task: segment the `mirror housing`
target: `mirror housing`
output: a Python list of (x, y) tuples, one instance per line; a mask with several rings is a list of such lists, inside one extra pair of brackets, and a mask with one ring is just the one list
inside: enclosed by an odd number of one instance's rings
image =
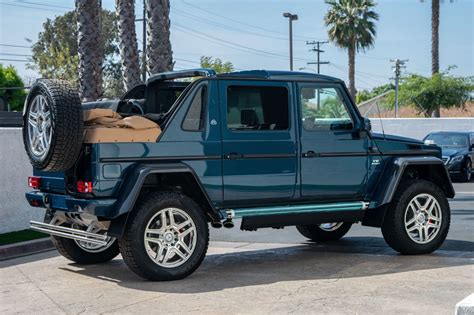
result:
[(424, 143), (426, 145), (436, 145), (434, 141), (432, 140), (425, 140)]
[(371, 132), (372, 128), (371, 122), (369, 118), (365, 117), (364, 118), (363, 131), (370, 132)]

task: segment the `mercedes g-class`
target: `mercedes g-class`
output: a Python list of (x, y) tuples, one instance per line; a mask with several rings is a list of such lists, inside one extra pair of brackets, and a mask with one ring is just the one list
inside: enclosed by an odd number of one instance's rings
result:
[[(25, 194), (30, 206), (46, 209), (44, 222), (31, 222), (32, 229), (50, 234), (60, 254), (80, 265), (109, 261), (120, 253), (131, 270), (144, 278), (154, 280), (175, 280), (191, 274), (203, 261), (209, 242), (209, 228), (233, 227), (236, 218), (241, 218), (240, 230), (252, 231), (262, 228), (280, 228), (294, 225), (304, 237), (316, 242), (325, 242), (342, 238), (354, 223), (381, 228), (386, 242), (395, 250), (403, 254), (425, 254), (438, 249), (446, 238), (450, 222), (450, 210), (447, 198), (453, 198), (455, 193), (441, 156), (440, 148), (412, 139), (372, 133), (369, 120), (361, 116), (343, 81), (332, 77), (299, 72), (269, 71), (258, 70), (218, 74), (205, 68), (156, 74), (118, 100), (81, 103), (77, 93), (65, 83), (51, 80), (38, 80), (31, 89), (25, 104), (23, 129), (25, 149), (33, 166), (29, 184), (34, 190)], [(135, 117), (148, 121), (155, 133), (135, 134), (140, 128), (126, 119)], [(90, 125), (87, 119), (104, 109), (112, 114)]]

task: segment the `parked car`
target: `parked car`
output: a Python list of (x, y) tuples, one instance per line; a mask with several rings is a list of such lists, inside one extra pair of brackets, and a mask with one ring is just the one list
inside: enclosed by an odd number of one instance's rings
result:
[[(277, 71), (245, 71), (217, 75), (212, 70), (197, 69), (157, 74), (141, 85), (128, 92), (121, 100), (80, 104), (78, 94), (65, 84), (50, 80), (38, 80), (27, 97), (24, 115), (24, 144), (34, 169), (28, 183), (34, 190), (25, 194), (30, 206), (47, 209), (44, 222), (31, 222), (31, 229), (51, 234), (57, 249), (63, 256), (80, 264), (98, 263), (110, 260), (120, 253), (130, 269), (142, 277), (153, 280), (173, 280), (185, 277), (198, 268), (208, 249), (209, 228), (233, 227), (235, 218), (242, 218), (240, 229), (248, 231), (296, 225), (301, 234), (315, 242), (333, 241), (342, 238), (354, 223), (381, 228), (384, 238), (393, 249), (404, 254), (426, 254), (438, 249), (446, 238), (450, 222), (449, 199), (455, 195), (448, 173), (441, 159), (441, 148), (412, 139), (372, 133), (370, 121), (361, 116), (343, 81), (332, 77), (305, 73)], [(145, 136), (138, 132), (142, 125), (151, 125)], [(103, 123), (88, 124), (98, 117)], [(132, 132), (142, 139), (135, 141)], [(176, 82), (187, 77), (189, 82)], [(104, 118), (101, 109), (110, 115)]]
[(446, 165), (450, 175), (454, 178), (468, 183), (471, 179), (473, 170), (472, 167), (474, 159), (474, 132), (432, 132), (423, 139), (426, 144), (434, 144), (442, 148), (442, 159), (445, 164)]

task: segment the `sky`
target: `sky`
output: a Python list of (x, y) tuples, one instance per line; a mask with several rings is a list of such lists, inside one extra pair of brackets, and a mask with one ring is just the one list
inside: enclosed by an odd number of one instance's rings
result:
[[(307, 72), (315, 71), (315, 66), (306, 64), (316, 59), (315, 53), (310, 51), (311, 46), (306, 45), (306, 41), (327, 40), (327, 29), (324, 24), (324, 16), (329, 6), (322, 0), (171, 0), (171, 40), (176, 69), (198, 68), (200, 56), (213, 56), (232, 62), (237, 70), (258, 69), (271, 69), (288, 70), (288, 20), (282, 16), (283, 12), (290, 12), (300, 17), (293, 25), (294, 43), (294, 70), (302, 68)], [(377, 35), (374, 48), (358, 54), (356, 58), (356, 89), (368, 89), (390, 82), (394, 76), (390, 59), (408, 59), (404, 73), (431, 74), (431, 6), (429, 0), (379, 0), (375, 9), (380, 16), (377, 24)], [(74, 0), (0, 0), (0, 63), (14, 65), (22, 77), (31, 79), (40, 76), (35, 71), (27, 69), (24, 61), (8, 61), (4, 59), (26, 60), (31, 53), (27, 39), (35, 42), (46, 18), (52, 18), (74, 8)], [(441, 3), (440, 24), (440, 67), (443, 71), (452, 65), (458, 66), (450, 73), (463, 76), (474, 75), (474, 0), (446, 0)], [(326, 51), (321, 55), (321, 61), (329, 61), (330, 65), (321, 65), (321, 73), (341, 78), (347, 81), (347, 52), (330, 44), (326, 44), (321, 48)], [(136, 18), (142, 18), (143, 0), (136, 0)], [(114, 10), (114, 0), (102, 0), (103, 8)], [(141, 48), (142, 28), (141, 22), (137, 22), (137, 37)], [(27, 46), (23, 47), (12, 47), (7, 45)]]

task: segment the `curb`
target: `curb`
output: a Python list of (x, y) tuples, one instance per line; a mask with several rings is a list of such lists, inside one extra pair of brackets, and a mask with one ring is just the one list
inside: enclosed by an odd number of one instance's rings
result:
[(0, 261), (11, 259), (33, 254), (54, 250), (55, 248), (50, 238), (39, 239), (0, 246)]
[(473, 293), (458, 303), (456, 304), (455, 313), (457, 315), (474, 315), (474, 293)]

